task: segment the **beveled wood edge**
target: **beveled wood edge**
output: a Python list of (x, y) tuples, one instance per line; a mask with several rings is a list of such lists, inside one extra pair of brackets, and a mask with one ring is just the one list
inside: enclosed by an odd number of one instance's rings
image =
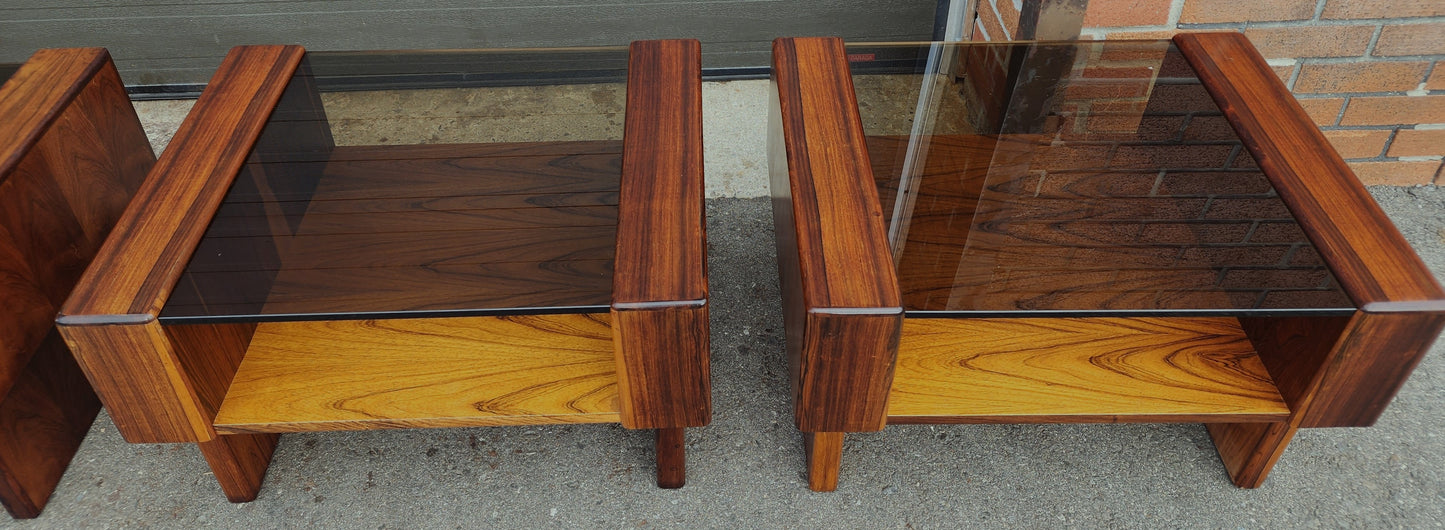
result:
[(1290, 210), (1301, 220), (1300, 225), (1358, 307), (1367, 312), (1424, 311), (1445, 311), (1445, 294), (1427, 268), (1335, 150), (1246, 37), (1235, 32), (1181, 34), (1172, 38)]
[(228, 423), (224, 416), (218, 416), (215, 423), (215, 431), (221, 435), (350, 431), (390, 429), (432, 428), (457, 428), (507, 426), (585, 424), (598, 423), (620, 423), (618, 412), (603, 413), (599, 412), (562, 415), (546, 414), (490, 417), (486, 418), (417, 418), (395, 419), (312, 421), (273, 423)]
[(1079, 424), (1156, 423), (1269, 423), (1285, 421), (1291, 416), (1289, 411), (1275, 413), (1258, 413), (1176, 414), (1119, 414), (1115, 415), (1099, 414), (1053, 415), (1044, 414), (1036, 415), (1004, 415), (982, 416), (947, 415), (888, 415), (888, 424), (1058, 424), (1062, 423)]
[(92, 263), (62, 307), (57, 322), (63, 326), (147, 322), (158, 315), (215, 212), (303, 57), (304, 49), (299, 46), (239, 46), (232, 49), (146, 179)]
[(36, 144), (54, 121), (102, 67), (111, 63), (111, 58), (106, 48), (45, 48), (36, 52), (0, 87), (0, 113), (7, 125), (0, 133), (0, 183), (5, 181), (25, 154)]
[(700, 306), (708, 297), (705, 226), (700, 42), (696, 40), (639, 40), (630, 45), (622, 162), (617, 223), (617, 246), (614, 265), (612, 309), (616, 310), (640, 310)]
[[(885, 313), (902, 312), (901, 294), (887, 238), (843, 41), (835, 37), (779, 38), (773, 41), (771, 78), (775, 88), (789, 178), (789, 191), (805, 311), (811, 313), (823, 308), (844, 309), (867, 312), (880, 308)], [(846, 247), (864, 250), (852, 256), (872, 266), (826, 263), (825, 242), (839, 242), (837, 230), (827, 238), (821, 236), (824, 226), (837, 224), (819, 218), (819, 205), (829, 203), (832, 214), (854, 218), (851, 223), (864, 227), (862, 233), (850, 234)], [(829, 108), (805, 108), (804, 89), (810, 92), (822, 92), (813, 99), (834, 102)], [(826, 76), (802, 78), (802, 62), (828, 69)], [(815, 176), (813, 170), (816, 164), (844, 170), (837, 175)], [(803, 126), (809, 119), (823, 122), (814, 127)], [(799, 44), (813, 51), (800, 53)], [(850, 186), (856, 193), (844, 196)]]

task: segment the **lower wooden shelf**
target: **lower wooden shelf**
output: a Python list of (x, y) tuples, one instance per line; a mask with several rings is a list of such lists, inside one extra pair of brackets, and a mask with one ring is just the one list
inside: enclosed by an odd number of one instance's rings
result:
[(215, 419), (216, 431), (225, 434), (295, 432), (391, 428), (491, 426), (533, 424), (619, 422), (616, 365), (609, 314), (586, 314), (379, 320), (309, 321), (258, 324), (251, 343)]
[(888, 418), (889, 423), (973, 423), (1252, 422), (1281, 421), (1290, 414), (1287, 407), (1237, 320), (1231, 317), (1167, 317), (1133, 318), (1082, 318), (904, 319), (895, 377), (889, 397)]

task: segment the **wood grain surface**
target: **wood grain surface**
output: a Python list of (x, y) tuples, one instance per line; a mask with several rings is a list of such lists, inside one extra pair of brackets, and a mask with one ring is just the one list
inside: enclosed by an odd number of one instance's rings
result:
[(807, 432), (877, 431), (883, 428), (902, 312), (899, 291), (846, 57), (840, 38), (783, 39), (774, 41), (772, 110), (770, 116), (769, 159), (774, 218), (797, 426)]
[[(1174, 40), (1214, 99), (1345, 290), (1360, 309), (1347, 323), (1339, 320), (1308, 323), (1246, 323), (1250, 333), (1280, 342), (1294, 333), (1319, 333), (1303, 353), (1293, 348), (1272, 348), (1263, 343), (1259, 353), (1293, 404), (1294, 413), (1287, 421), (1261, 426), (1234, 424), (1210, 424), (1209, 430), (1234, 482), (1242, 487), (1259, 487), (1299, 427), (1364, 426), (1374, 424), (1445, 325), (1445, 293), (1392, 224), (1259, 54), (1243, 36), (1231, 33), (1179, 34)], [(1311, 323), (1314, 330), (1297, 332)]]
[(0, 89), (0, 231), (0, 300), (4, 300), (0, 329), (0, 501), (14, 518), (38, 517), (98, 412), (101, 405), (53, 325), (56, 312), (102, 244), (155, 159), (108, 52), (99, 48), (39, 50)]
[(700, 45), (696, 40), (635, 41), (630, 47), (624, 141), (611, 306), (615, 343), (622, 424), (629, 428), (670, 428), (703, 426), (711, 421), (706, 247), (703, 172)]
[[(299, 150), (292, 161), (246, 165), (257, 185), (238, 180), (200, 244), (162, 314), (163, 320), (182, 317), (592, 306), (605, 311), (612, 293), (613, 257), (616, 241), (618, 173), (622, 142), (560, 142), (539, 144), (452, 144), (445, 146), (341, 146), (322, 154)], [(312, 187), (290, 186), (291, 193), (268, 180), (278, 174), (315, 182)], [(573, 190), (595, 196), (571, 207)], [(330, 162), (294, 161), (329, 158)]]
[(821, 492), (836, 491), (841, 467), (842, 453), (844, 442), (844, 432), (804, 432), (804, 448), (808, 473), (808, 482), (810, 490)]
[(238, 47), (219, 68), (207, 92), (202, 95), (143, 184), (61, 311), (56, 323), (126, 440), (134, 442), (184, 442), (212, 440), (215, 436), (208, 409), (198, 393), (198, 382), (214, 378), (227, 381), (225, 361), (195, 355), (183, 360), (156, 319), (210, 219), (239, 170), (304, 52), (297, 46)]
[(899, 350), (899, 361), (889, 402), (889, 423), (1001, 423), (1267, 421), (1282, 419), (1290, 412), (1235, 318), (1102, 318), (905, 319)]
[(260, 323), (215, 420), (220, 433), (290, 432), (392, 428), (618, 422), (617, 383), (609, 318), (600, 314), (354, 321)]
[(1173, 38), (1257, 162), (1296, 217), (1350, 296), (1366, 311), (1388, 311), (1391, 303), (1429, 301), (1431, 310), (1445, 311), (1445, 293), (1430, 273), (1369, 194), (1252, 45), (1241, 33), (1184, 33)]

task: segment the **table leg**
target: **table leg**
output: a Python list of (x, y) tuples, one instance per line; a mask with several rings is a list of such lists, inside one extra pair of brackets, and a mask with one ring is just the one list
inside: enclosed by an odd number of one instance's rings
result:
[(685, 428), (658, 428), (656, 432), (657, 483), (659, 488), (674, 489), (684, 487), (686, 479), (685, 450)]
[(198, 442), (198, 446), (229, 500), (236, 503), (253, 501), (257, 496), (279, 438), (280, 434), (244, 434), (242, 435), (221, 435), (212, 441)]
[(812, 491), (825, 492), (836, 490), (839, 477), (844, 436), (844, 432), (804, 432), (805, 452), (807, 456), (809, 487)]
[(1297, 430), (1297, 426), (1291, 421), (1274, 423), (1206, 424), (1207, 428), (1233, 483), (1240, 488), (1257, 488), (1261, 485)]

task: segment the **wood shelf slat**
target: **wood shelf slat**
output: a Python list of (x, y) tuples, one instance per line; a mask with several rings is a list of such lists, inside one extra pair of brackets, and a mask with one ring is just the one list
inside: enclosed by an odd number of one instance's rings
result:
[(1280, 421), (1290, 412), (1237, 320), (1229, 317), (1169, 318), (1108, 318), (905, 319), (888, 411), (890, 423), (1006, 423), (1229, 422)]
[(222, 434), (538, 424), (618, 422), (617, 378), (609, 316), (605, 314), (386, 320), (260, 323), (216, 417), (215, 429)]

